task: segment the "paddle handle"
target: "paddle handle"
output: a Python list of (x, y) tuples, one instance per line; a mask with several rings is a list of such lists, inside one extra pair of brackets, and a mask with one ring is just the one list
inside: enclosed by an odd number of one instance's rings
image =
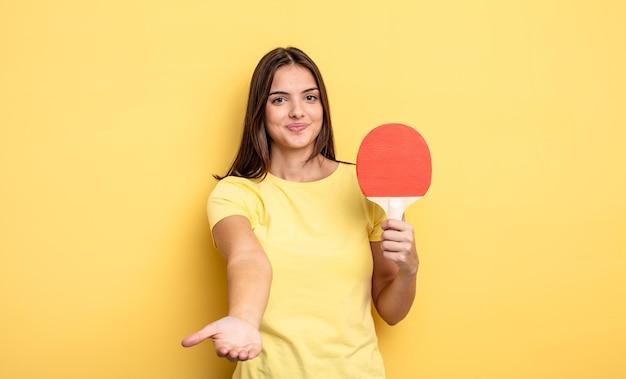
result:
[(414, 202), (422, 198), (422, 196), (417, 196), (413, 197), (368, 197), (368, 199), (377, 204), (384, 210), (386, 214), (389, 219), (393, 219), (402, 220), (402, 217), (406, 209)]

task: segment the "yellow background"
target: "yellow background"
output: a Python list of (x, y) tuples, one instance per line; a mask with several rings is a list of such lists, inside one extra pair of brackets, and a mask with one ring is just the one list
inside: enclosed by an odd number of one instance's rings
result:
[(340, 160), (354, 161), (361, 138), (375, 125), (398, 121), (418, 128), (430, 144), (434, 166), (433, 184), (427, 196), (408, 210), (408, 219), (415, 225), (421, 264), (415, 308), (401, 325), (391, 328), (378, 323), (389, 379), (530, 378), (625, 378), (626, 326), (626, 74), (626, 6), (624, 1), (330, 1), (309, 2), (112, 0), (0, 1), (0, 378), (228, 378), (232, 365), (215, 357), (209, 344), (187, 350), (179, 346), (180, 339), (226, 312), (224, 263), (212, 247), (205, 212), (206, 197), (215, 184), (210, 174), (226, 172), (240, 137), (248, 81), (258, 58), (275, 46), (297, 45), (309, 53), (319, 65), (328, 84)]

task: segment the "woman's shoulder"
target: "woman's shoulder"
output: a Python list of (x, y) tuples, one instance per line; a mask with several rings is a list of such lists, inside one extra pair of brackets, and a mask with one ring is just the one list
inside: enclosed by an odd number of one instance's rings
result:
[(219, 180), (217, 185), (232, 184), (247, 184), (253, 180), (249, 178), (232, 175), (228, 175), (220, 179)]
[(338, 164), (337, 172), (345, 176), (351, 176), (355, 178), (356, 178), (356, 165), (350, 162), (338, 161), (339, 165)]
[(220, 179), (211, 192), (212, 196), (216, 194), (222, 194), (226, 195), (230, 193), (253, 192), (258, 192), (258, 187), (261, 180), (259, 179), (254, 179), (230, 175)]
[(219, 179), (218, 185), (233, 185), (248, 186), (252, 186), (257, 185), (265, 179), (265, 177), (257, 178), (251, 178), (234, 175), (229, 175)]

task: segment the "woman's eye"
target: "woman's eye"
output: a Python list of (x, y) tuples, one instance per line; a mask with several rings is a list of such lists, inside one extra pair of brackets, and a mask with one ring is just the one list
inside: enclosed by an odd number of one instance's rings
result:
[(307, 101), (312, 102), (317, 100), (319, 98), (315, 95), (307, 95), (305, 98)]
[(272, 105), (273, 104), (280, 104), (285, 102), (287, 100), (283, 97), (278, 97), (271, 100)]

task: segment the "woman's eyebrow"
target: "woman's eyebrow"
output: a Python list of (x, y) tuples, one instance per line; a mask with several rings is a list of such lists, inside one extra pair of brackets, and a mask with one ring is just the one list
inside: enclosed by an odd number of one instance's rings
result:
[[(282, 91), (278, 90), (276, 91), (271, 92), (267, 95), (271, 96), (276, 95), (289, 95), (289, 93), (285, 91)], [(305, 93), (313, 91), (319, 91), (319, 88), (317, 87), (312, 87), (302, 91), (301, 93)]]
[(279, 95), (287, 95), (290, 93), (283, 91), (274, 91), (269, 93), (269, 96), (281, 94)]

